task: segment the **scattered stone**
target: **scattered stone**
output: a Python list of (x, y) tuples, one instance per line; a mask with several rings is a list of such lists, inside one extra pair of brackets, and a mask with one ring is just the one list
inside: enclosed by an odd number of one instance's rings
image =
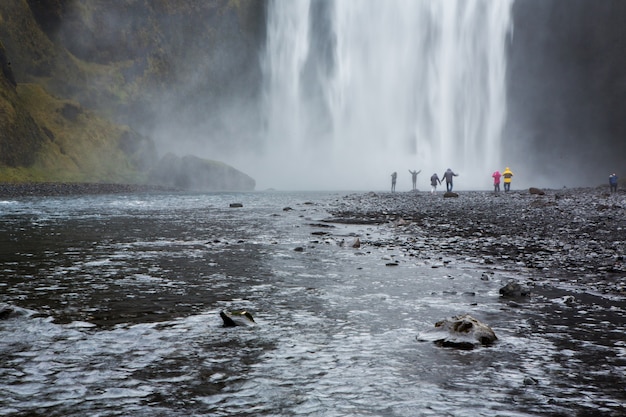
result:
[(445, 192), (443, 195), (444, 198), (455, 198), (459, 197), (459, 194), (454, 192)]
[(529, 189), (529, 193), (535, 195), (545, 195), (545, 192), (542, 190), (538, 188), (534, 187), (530, 187)]
[(304, 248), (300, 246), (293, 249), (295, 250), (293, 251), (298, 252), (303, 252), (304, 250)]
[(239, 208), (243, 207), (243, 204), (241, 203), (230, 203), (230, 208)]
[(501, 297), (506, 298), (517, 298), (526, 297), (530, 295), (530, 290), (526, 287), (514, 281), (511, 281), (501, 288), (500, 287), (499, 293)]
[(290, 207), (285, 207), (284, 206), (283, 211), (291, 211), (294, 209)]

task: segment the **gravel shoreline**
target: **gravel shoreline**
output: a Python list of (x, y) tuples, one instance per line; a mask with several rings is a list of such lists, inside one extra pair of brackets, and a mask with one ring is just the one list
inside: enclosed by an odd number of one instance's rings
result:
[(165, 191), (172, 191), (172, 189), (164, 187), (148, 185), (126, 184), (102, 183), (54, 183), (0, 183), (0, 198), (15, 198), (33, 196), (58, 196), (81, 195), (114, 194)]
[(458, 198), (444, 198), (442, 193), (434, 194), (417, 192), (352, 194), (345, 197), (332, 209), (330, 222), (339, 223), (380, 225), (389, 230), (388, 237), (360, 238), (365, 245), (400, 249), (405, 260), (425, 259), (436, 266), (444, 256), (480, 265), (488, 270), (503, 270), (526, 278), (528, 285), (543, 285), (548, 282), (560, 284), (611, 296), (626, 297), (626, 194), (622, 191), (611, 195), (605, 188), (576, 188), (578, 189), (545, 190), (545, 195), (532, 195), (527, 190), (495, 194), (491, 192), (460, 192)]

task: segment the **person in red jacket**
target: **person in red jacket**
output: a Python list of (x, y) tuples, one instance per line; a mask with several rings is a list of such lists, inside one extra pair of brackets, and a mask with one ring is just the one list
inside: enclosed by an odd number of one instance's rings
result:
[(494, 179), (494, 192), (496, 192), (496, 193), (500, 191), (500, 182), (501, 174), (497, 169), (492, 175), (492, 176)]

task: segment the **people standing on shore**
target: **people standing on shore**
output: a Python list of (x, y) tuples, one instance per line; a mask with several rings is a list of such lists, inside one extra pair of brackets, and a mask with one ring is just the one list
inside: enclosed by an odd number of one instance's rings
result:
[(417, 176), (421, 171), (422, 170), (417, 171), (413, 171), (409, 169), (410, 174), (411, 172), (412, 178), (412, 190), (415, 191), (416, 191), (416, 186)]
[(392, 193), (395, 192), (396, 185), (397, 173), (398, 172), (393, 172), (391, 175), (391, 182), (392, 180), (391, 191)]
[(498, 193), (500, 190), (500, 182), (501, 174), (497, 169), (492, 175), (492, 176), (494, 180), (494, 192)]
[(447, 192), (452, 192), (453, 188), (453, 178), (454, 176), (458, 176), (458, 174), (454, 173), (449, 167), (443, 175), (443, 179), (446, 181), (446, 188)]
[(431, 194), (435, 193), (437, 188), (437, 185), (442, 183), (437, 174), (438, 173), (435, 173), (430, 177), (431, 185)]
[(616, 174), (614, 173), (609, 176), (609, 178), (610, 192), (613, 193), (613, 192), (617, 192), (618, 180), (618, 178)]
[(512, 179), (514, 175), (508, 166), (507, 166), (502, 174), (504, 178), (503, 183), (504, 181), (504, 190), (505, 192), (509, 192)]

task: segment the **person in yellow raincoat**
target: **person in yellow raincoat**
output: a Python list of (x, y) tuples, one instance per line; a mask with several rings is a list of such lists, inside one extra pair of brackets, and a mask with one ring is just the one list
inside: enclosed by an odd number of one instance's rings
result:
[(504, 191), (506, 192), (510, 191), (510, 187), (512, 179), (514, 175), (512, 171), (511, 171), (509, 167), (506, 167), (502, 175), (504, 178), (503, 183), (504, 181)]

